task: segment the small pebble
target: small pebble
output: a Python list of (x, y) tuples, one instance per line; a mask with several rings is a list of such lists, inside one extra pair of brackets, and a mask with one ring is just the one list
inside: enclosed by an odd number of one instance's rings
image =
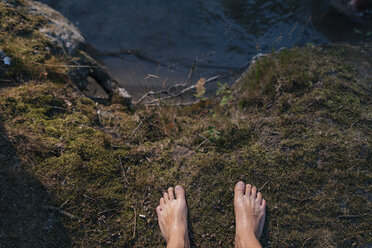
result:
[(7, 57), (6, 56), (3, 60), (5, 65), (10, 65), (11, 63), (11, 58)]

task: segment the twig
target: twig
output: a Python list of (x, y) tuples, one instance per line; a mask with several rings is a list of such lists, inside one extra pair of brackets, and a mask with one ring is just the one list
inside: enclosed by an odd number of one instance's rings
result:
[(121, 146), (115, 145), (111, 143), (110, 142), (110, 146), (114, 148), (122, 148), (125, 146)]
[[(178, 97), (182, 95), (195, 89), (196, 89), (196, 84), (188, 87), (177, 93), (161, 98), (154, 99), (146, 103), (147, 104), (151, 104), (159, 102), (166, 100), (167, 100)], [(214, 76), (206, 80), (204, 85), (219, 79), (223, 76), (221, 75), (216, 75), (218, 76)]]
[(148, 104), (146, 103), (147, 106), (157, 106), (161, 105), (172, 106), (188, 106), (196, 104), (200, 102), (200, 100), (197, 100), (192, 102), (188, 102), (182, 103), (184, 102), (174, 103), (156, 103)]
[(360, 120), (359, 118), (357, 121), (353, 122), (350, 126), (351, 129), (359, 120), (360, 122)]
[(310, 237), (306, 239), (302, 245), (301, 248), (303, 248), (307, 242), (313, 238), (314, 237)]
[(254, 131), (253, 132), (253, 133), (257, 133), (262, 126), (263, 126), (263, 122), (262, 122), (257, 126), (256, 126)]
[(299, 199), (291, 196), (287, 196), (288, 198), (298, 201), (300, 203), (307, 201), (312, 199), (312, 197), (305, 198), (303, 199)]
[(359, 215), (341, 215), (336, 218), (342, 219), (351, 218), (358, 218), (362, 216)]
[(146, 78), (145, 76), (145, 80), (149, 79), (150, 78), (155, 78), (159, 79), (160, 77), (156, 75), (152, 74), (148, 74)]
[(119, 156), (119, 163), (121, 167), (122, 173), (125, 180), (128, 185), (129, 186), (130, 186), (129, 181), (128, 181), (124, 167), (122, 163), (121, 157), (119, 154), (118, 158)]
[(142, 121), (141, 119), (139, 124), (132, 133), (128, 139), (128, 140), (132, 140), (131, 139), (134, 135), (138, 129), (139, 129), (143, 122)]
[(279, 132), (273, 131), (269, 129), (268, 130), (269, 133), (283, 136), (283, 134)]
[(338, 111), (342, 109), (345, 105), (341, 105), (339, 108), (338, 107), (336, 111)]
[(306, 109), (316, 102), (316, 100), (313, 101), (304, 108)]
[(133, 235), (132, 239), (134, 240), (136, 236), (136, 232), (137, 218), (136, 203), (135, 204), (133, 208), (134, 210), (134, 224), (133, 231)]
[(201, 146), (206, 142), (209, 141), (212, 145), (212, 142), (204, 136), (202, 134), (198, 133), (197, 132), (198, 136), (199, 136), (203, 138), (205, 140), (203, 142), (198, 145), (195, 149), (197, 149)]
[(44, 209), (56, 211), (65, 216), (71, 218), (69, 219), (81, 221), (82, 220), (78, 217), (74, 215), (72, 215), (72, 214), (60, 209), (60, 208), (55, 207), (51, 206), (43, 206)]
[(105, 210), (98, 213), (98, 215), (101, 215), (108, 212), (115, 211), (118, 209), (107, 209), (109, 210)]
[(13, 83), (18, 84), (18, 82), (6, 72), (4, 72), (5, 74)]
[(84, 94), (74, 83), (71, 83), (67, 85), (73, 87), (76, 91), (80, 93), (80, 95), (84, 95)]
[(70, 200), (71, 199), (67, 199), (66, 201), (62, 203), (59, 207), (59, 209), (62, 209)]
[(85, 194), (83, 194), (83, 198), (84, 197), (92, 201), (97, 201), (95, 199)]
[[(149, 105), (158, 105), (162, 102), (166, 100), (169, 100), (180, 96), (188, 92), (192, 91), (196, 89), (196, 84), (191, 85), (187, 87), (188, 84), (191, 80), (191, 78), (196, 67), (196, 61), (195, 61), (191, 69), (187, 79), (182, 83), (176, 84), (167, 89), (158, 91), (150, 91), (143, 95), (138, 101), (134, 102), (134, 106), (144, 101), (147, 97), (152, 96), (159, 95), (163, 94), (168, 96), (166, 96), (158, 98), (156, 98), (144, 103), (144, 104)], [(250, 63), (251, 62), (246, 63), (235, 70), (227, 72), (222, 74), (216, 75), (206, 80), (204, 85), (229, 76), (242, 70), (246, 68)], [(186, 87), (180, 91), (171, 94), (171, 91), (181, 87)], [(173, 104), (176, 106), (181, 106), (183, 105), (177, 104)]]
[(204, 144), (207, 140), (205, 140), (199, 144), (195, 149), (197, 149)]
[(29, 61), (31, 63), (36, 65), (40, 65), (48, 67), (55, 67), (72, 68), (91, 68), (100, 67), (98, 66), (82, 65), (61, 65), (51, 64), (47, 64), (35, 62)]
[(186, 86), (190, 81), (193, 74), (195, 70), (197, 65), (197, 61), (195, 60), (191, 68), (187, 78), (183, 84), (176, 85), (172, 88), (177, 87)]
[(65, 111), (72, 113), (74, 112), (70, 110), (69, 109), (55, 106), (51, 106), (51, 108)]
[(260, 191), (268, 184), (270, 180), (269, 180), (263, 184), (258, 190), (259, 191)]
[[(164, 94), (170, 94), (170, 92), (174, 89), (181, 87), (185, 87), (189, 82), (190, 81), (194, 71), (196, 67), (196, 61), (195, 61), (191, 68), (191, 69), (187, 78), (183, 83), (181, 83), (173, 85), (167, 89), (158, 91), (150, 91), (144, 94), (138, 101), (134, 102), (135, 106), (136, 105), (140, 103), (146, 98), (149, 96)], [(149, 76), (145, 78), (145, 79), (149, 78), (150, 74)]]

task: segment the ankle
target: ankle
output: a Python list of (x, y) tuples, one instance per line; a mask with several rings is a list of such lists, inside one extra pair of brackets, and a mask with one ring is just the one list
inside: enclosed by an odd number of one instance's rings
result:
[(179, 236), (174, 236), (170, 238), (167, 244), (167, 248), (189, 248), (190, 246), (190, 244), (189, 239), (187, 235), (183, 236), (181, 235), (177, 235)]
[(256, 248), (262, 247), (259, 241), (254, 232), (246, 232), (242, 235), (236, 234), (235, 240), (236, 244), (235, 243), (236, 247), (243, 248)]

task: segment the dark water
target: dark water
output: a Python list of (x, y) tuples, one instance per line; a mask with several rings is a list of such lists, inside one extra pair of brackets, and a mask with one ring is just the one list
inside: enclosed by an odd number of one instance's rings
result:
[[(210, 77), (214, 75), (234, 71), (260, 52), (264, 53), (283, 47), (303, 46), (307, 43), (321, 44), (336, 41), (352, 41), (371, 40), (372, 36), (367, 33), (372, 30), (371, 18), (365, 17), (362, 23), (356, 24), (339, 14), (330, 12), (326, 0), (215, 0), (76, 0), (42, 0), (59, 11), (77, 25), (82, 31), (88, 42), (96, 51), (95, 56), (110, 69), (112, 75), (132, 94), (137, 96), (146, 89), (156, 89), (185, 80), (195, 59), (198, 66), (193, 77), (194, 81), (201, 77)], [(232, 77), (224, 79), (232, 81)]]

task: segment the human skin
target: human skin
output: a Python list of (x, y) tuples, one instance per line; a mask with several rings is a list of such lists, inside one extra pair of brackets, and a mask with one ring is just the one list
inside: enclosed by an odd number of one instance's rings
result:
[[(239, 182), (235, 185), (234, 194), (234, 207), (236, 224), (235, 247), (242, 248), (252, 248), (261, 247), (259, 239), (262, 233), (264, 223), (266, 214), (266, 201), (262, 198), (262, 194), (253, 186), (249, 184), (245, 185), (243, 182)], [(188, 213), (184, 189), (180, 186), (176, 186), (174, 190), (171, 186), (160, 200), (159, 205), (156, 209), (158, 217), (159, 226), (162, 234), (167, 243), (167, 248), (190, 248), (190, 243), (187, 225), (187, 213)]]

